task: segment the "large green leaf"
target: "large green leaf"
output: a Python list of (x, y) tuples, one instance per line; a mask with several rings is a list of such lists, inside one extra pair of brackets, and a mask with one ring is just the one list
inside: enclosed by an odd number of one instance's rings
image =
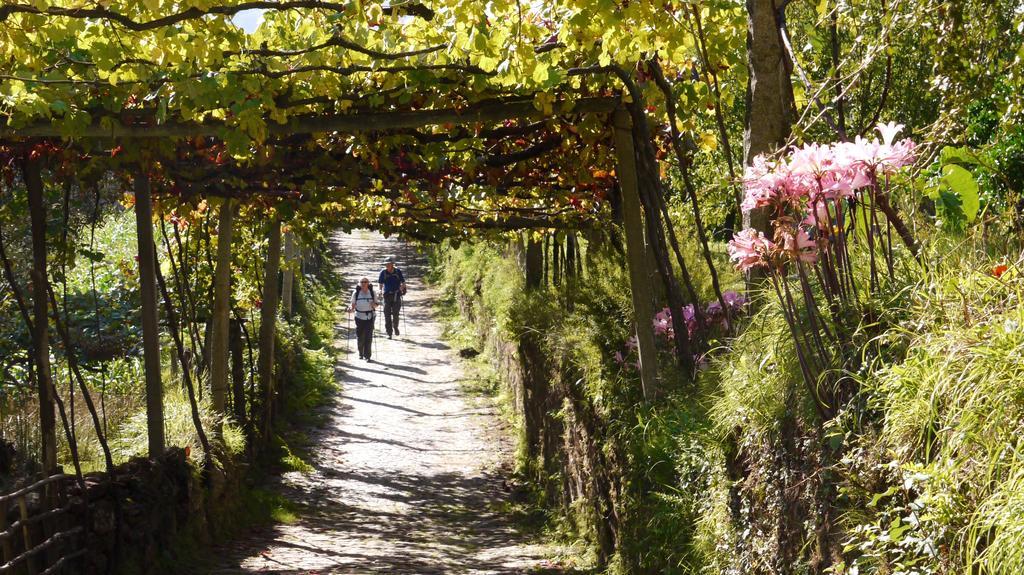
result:
[(948, 164), (942, 167), (942, 183), (960, 198), (961, 208), (968, 222), (973, 222), (977, 215), (980, 208), (979, 191), (978, 185), (970, 171), (956, 164)]
[(966, 147), (945, 146), (940, 152), (940, 161), (943, 165), (952, 164), (959, 164), (964, 166), (981, 165), (976, 152)]

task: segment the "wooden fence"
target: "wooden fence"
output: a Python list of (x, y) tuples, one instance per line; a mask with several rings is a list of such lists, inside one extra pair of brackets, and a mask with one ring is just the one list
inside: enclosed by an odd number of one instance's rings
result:
[(85, 554), (85, 529), (80, 525), (75, 525), (71, 514), (72, 502), (67, 493), (67, 487), (73, 476), (57, 473), (11, 493), (0, 496), (0, 547), (3, 563), (0, 567), (0, 575), (12, 574), (43, 575), (66, 573), (76, 560)]

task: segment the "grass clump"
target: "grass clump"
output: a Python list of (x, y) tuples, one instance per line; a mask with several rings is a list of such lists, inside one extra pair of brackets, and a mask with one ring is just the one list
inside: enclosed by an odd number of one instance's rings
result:
[[(178, 388), (165, 389), (164, 400), (164, 429), (167, 444), (185, 448), (191, 463), (198, 466), (205, 456), (193, 422), (191, 408), (186, 392)], [(119, 425), (116, 435), (110, 436), (110, 447), (115, 463), (123, 462), (135, 457), (147, 457), (147, 425), (145, 408), (141, 408)], [(222, 443), (225, 450), (220, 456), (234, 457), (242, 453), (245, 449), (246, 440), (244, 431), (229, 418), (220, 416), (213, 412), (208, 396), (198, 403), (201, 422), (208, 437), (213, 438), (213, 432), (219, 425), (222, 430)]]

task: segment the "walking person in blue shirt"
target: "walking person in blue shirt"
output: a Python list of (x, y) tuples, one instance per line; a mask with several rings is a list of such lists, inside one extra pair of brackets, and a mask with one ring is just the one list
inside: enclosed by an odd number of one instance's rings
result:
[(372, 342), (375, 319), (375, 312), (377, 305), (377, 300), (370, 280), (364, 276), (360, 281), (352, 296), (351, 303), (351, 310), (355, 315), (358, 349), (360, 359), (371, 360)]
[(382, 291), (384, 302), (385, 327), (390, 340), (393, 335), (399, 335), (399, 315), (402, 303), (402, 297), (406, 291), (405, 279), (401, 270), (395, 266), (395, 256), (389, 256), (385, 261), (385, 267), (380, 273), (378, 282)]

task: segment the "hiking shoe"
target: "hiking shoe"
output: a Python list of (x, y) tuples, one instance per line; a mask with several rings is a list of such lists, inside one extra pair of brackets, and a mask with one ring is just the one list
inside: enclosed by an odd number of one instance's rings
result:
[(396, 328), (394, 333), (395, 333), (396, 336), (399, 336), (400, 335), (398, 329)]
[(392, 334), (389, 333), (388, 335), (388, 339), (392, 339)]

